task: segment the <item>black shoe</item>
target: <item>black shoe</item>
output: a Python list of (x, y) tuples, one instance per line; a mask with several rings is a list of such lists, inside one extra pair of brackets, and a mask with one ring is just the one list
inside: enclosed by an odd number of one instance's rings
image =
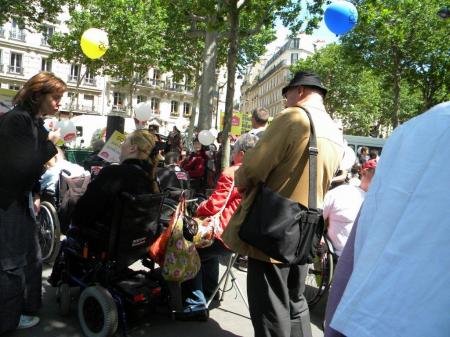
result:
[(205, 322), (207, 321), (209, 317), (209, 313), (208, 309), (201, 309), (203, 310), (191, 311), (175, 312), (175, 318), (176, 320), (185, 321), (201, 321)]

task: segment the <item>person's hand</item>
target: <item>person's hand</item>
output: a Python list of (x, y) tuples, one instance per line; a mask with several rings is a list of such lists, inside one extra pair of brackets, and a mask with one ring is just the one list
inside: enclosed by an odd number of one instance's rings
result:
[(34, 211), (36, 215), (38, 215), (40, 211), (41, 205), (40, 196), (38, 195), (36, 196), (34, 196), (33, 207), (34, 205)]
[(48, 137), (48, 141), (49, 139), (52, 143), (56, 144), (56, 143), (61, 137), (61, 129), (59, 128), (49, 132)]

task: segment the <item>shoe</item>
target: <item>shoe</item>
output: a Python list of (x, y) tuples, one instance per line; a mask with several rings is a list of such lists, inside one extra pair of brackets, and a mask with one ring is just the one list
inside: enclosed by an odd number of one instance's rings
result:
[(176, 320), (185, 321), (201, 321), (206, 322), (209, 318), (209, 313), (208, 309), (201, 309), (203, 310), (191, 311), (175, 312), (175, 318)]
[(21, 314), (19, 323), (16, 329), (25, 329), (33, 327), (37, 325), (40, 321), (39, 317), (35, 316), (22, 315)]

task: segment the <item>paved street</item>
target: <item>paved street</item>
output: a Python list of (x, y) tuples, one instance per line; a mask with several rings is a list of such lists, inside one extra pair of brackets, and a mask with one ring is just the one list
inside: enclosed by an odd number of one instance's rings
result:
[[(128, 336), (133, 337), (144, 336), (161, 337), (235, 337), (239, 336), (246, 337), (253, 337), (253, 331), (248, 311), (235, 288), (225, 293), (224, 300), (219, 307), (210, 310), (210, 318), (208, 322), (183, 322), (173, 321), (164, 315), (156, 315), (149, 317), (148, 321), (131, 328)], [(41, 337), (45, 336), (60, 337), (83, 337), (76, 314), (76, 305), (72, 306), (72, 316), (67, 318), (61, 317), (58, 312), (58, 308), (55, 297), (55, 289), (50, 287), (44, 281), (44, 304), (41, 315), (41, 323), (36, 327), (31, 329), (12, 332), (4, 337)], [(312, 310), (312, 323), (313, 337), (322, 337), (321, 321), (324, 314), (324, 299)], [(246, 273), (233, 269), (242, 290), (246, 293)], [(48, 277), (50, 270), (47, 266), (44, 271), (44, 280)], [(226, 269), (222, 265), (221, 272)]]

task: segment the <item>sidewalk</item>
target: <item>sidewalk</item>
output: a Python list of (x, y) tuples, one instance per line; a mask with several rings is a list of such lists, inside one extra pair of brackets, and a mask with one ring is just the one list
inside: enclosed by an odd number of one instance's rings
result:
[[(158, 315), (150, 316), (148, 321), (130, 328), (129, 337), (147, 336), (156, 337), (253, 337), (253, 330), (248, 311), (237, 290), (228, 286), (229, 291), (225, 293), (224, 299), (218, 307), (210, 310), (210, 318), (208, 322), (185, 322), (173, 321), (165, 315)], [(55, 295), (55, 288), (49, 287), (45, 281), (50, 273), (50, 268), (45, 266), (43, 276), (44, 282), (43, 307), (41, 313), (41, 321), (39, 325), (27, 330), (19, 330), (5, 335), (5, 337), (42, 337), (46, 336), (57, 337), (83, 337), (78, 321), (76, 303), (72, 307), (72, 315), (68, 317), (60, 317)], [(325, 308), (325, 298), (311, 311), (313, 337), (324, 337), (321, 328), (321, 323)], [(246, 294), (246, 273), (233, 269), (242, 290)], [(221, 274), (226, 268), (221, 266)], [(116, 336), (122, 336), (119, 332)]]

